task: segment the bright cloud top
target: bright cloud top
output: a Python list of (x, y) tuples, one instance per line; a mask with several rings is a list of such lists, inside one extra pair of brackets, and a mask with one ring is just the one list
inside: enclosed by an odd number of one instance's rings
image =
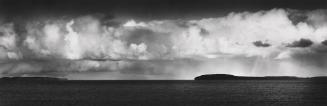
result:
[[(1, 43), (1, 57), (11, 59), (24, 58), (26, 54), (31, 54), (37, 58), (57, 58), (72, 59), (95, 58), (109, 58), (146, 59), (161, 58), (159, 59), (186, 57), (195, 55), (207, 57), (220, 56), (220, 54), (254, 56), (270, 56), (277, 53), (278, 54), (288, 50), (285, 45), (301, 39), (309, 39), (318, 44), (326, 39), (327, 33), (325, 22), (325, 16), (316, 11), (300, 14), (308, 18), (296, 24), (290, 18), (291, 13), (295, 13), (295, 11), (279, 9), (274, 9), (267, 11), (261, 11), (253, 13), (246, 12), (240, 13), (231, 13), (225, 17), (196, 20), (164, 20), (144, 22), (137, 22), (131, 20), (118, 26), (103, 25), (100, 20), (95, 17), (91, 16), (78, 17), (73, 19), (39, 20), (28, 22), (25, 28), (26, 33), (17, 34), (14, 29), (14, 23), (3, 23), (0, 29), (2, 36), (0, 37)], [(257, 41), (262, 41), (271, 45), (271, 47), (259, 48), (252, 44)], [(22, 43), (19, 47), (16, 43)], [(19, 50), (22, 48), (26, 49), (25, 51)]]

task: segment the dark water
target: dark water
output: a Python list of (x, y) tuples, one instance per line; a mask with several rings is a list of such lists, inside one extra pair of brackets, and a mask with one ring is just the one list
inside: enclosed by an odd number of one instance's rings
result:
[(184, 105), (188, 106), (193, 105), (239, 105), (237, 106), (252, 105), (306, 105), (310, 106), (319, 105), (327, 105), (327, 81), (320, 81), (294, 80), (290, 81), (286, 80), (249, 80), (245, 81), (228, 80), (224, 81), (74, 81), (52, 82), (0, 82), (0, 106), (12, 105), (13, 106), (40, 106), (38, 105), (51, 106), (76, 105), (76, 106), (103, 105), (107, 106), (112, 105), (148, 105), (152, 106), (163, 105)]

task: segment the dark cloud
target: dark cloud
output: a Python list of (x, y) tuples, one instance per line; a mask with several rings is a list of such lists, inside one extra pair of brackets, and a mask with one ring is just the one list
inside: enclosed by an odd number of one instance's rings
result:
[(311, 40), (302, 38), (298, 41), (294, 41), (293, 43), (287, 45), (286, 47), (299, 47), (303, 48), (311, 46), (313, 43)]
[(326, 46), (327, 46), (327, 40), (325, 40), (320, 43), (322, 44)]
[(271, 46), (271, 44), (260, 41), (256, 41), (252, 43), (254, 44), (252, 45), (255, 45), (257, 47), (267, 47)]
[(210, 31), (208, 31), (205, 29), (201, 28), (200, 30), (200, 34), (204, 36), (211, 34), (208, 32)]
[(293, 24), (296, 25), (301, 22), (306, 22), (308, 19), (308, 17), (306, 13), (304, 12), (306, 11), (292, 10), (288, 10), (290, 11), (290, 15), (289, 13), (288, 17)]
[[(321, 71), (325, 71), (325, 70), (327, 67), (327, 57), (326, 53), (322, 53), (314, 52), (307, 53), (303, 52), (305, 53), (296, 53), (292, 55), (292, 58), (298, 63), (302, 65), (306, 65), (312, 67), (318, 68), (320, 72)], [(319, 71), (316, 69), (314, 70), (309, 70), (312, 71)]]

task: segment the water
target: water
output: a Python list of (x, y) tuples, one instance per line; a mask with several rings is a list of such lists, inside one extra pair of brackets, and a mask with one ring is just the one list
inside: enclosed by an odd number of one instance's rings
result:
[(253, 105), (306, 105), (310, 106), (315, 105), (323, 105), (327, 104), (327, 81), (293, 80), (248, 80), (244, 81), (236, 80), (227, 80), (223, 81), (75, 81), (53, 82), (0, 82), (0, 106), (20, 106), (37, 106), (41, 105), (50, 106), (76, 105), (78, 106), (101, 105), (150, 105), (154, 106), (161, 105), (184, 105), (188, 106), (193, 105), (238, 105), (236, 106)]

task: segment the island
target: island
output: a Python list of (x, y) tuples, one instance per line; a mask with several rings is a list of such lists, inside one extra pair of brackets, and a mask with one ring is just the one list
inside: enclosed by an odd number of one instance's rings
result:
[(63, 81), (68, 80), (64, 78), (48, 77), (2, 77), (1, 79), (0, 77), (0, 82), (29, 82), (34, 81), (41, 82), (39, 81), (43, 82), (56, 81)]
[(301, 77), (289, 76), (266, 76), (260, 77), (244, 76), (237, 76), (226, 74), (205, 74), (207, 75), (202, 75), (194, 78), (194, 80), (308, 80), (306, 79), (315, 80), (326, 80), (327, 82), (327, 78), (326, 76), (310, 77), (305, 78)]

